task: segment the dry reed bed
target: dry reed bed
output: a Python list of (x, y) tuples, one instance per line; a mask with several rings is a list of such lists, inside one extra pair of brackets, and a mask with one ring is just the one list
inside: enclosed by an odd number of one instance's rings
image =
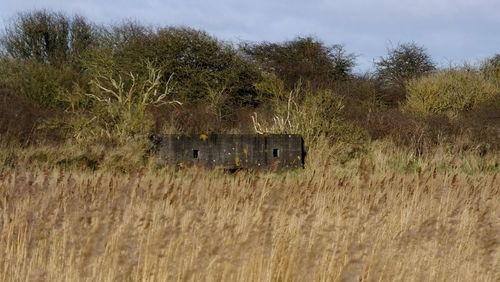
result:
[(198, 170), (172, 171), (160, 176), (152, 174), (123, 174), (79, 172), (72, 173), (54, 169), (43, 171), (7, 170), (0, 174), (0, 281), (7, 281), (129, 281), (145, 280), (150, 281), (357, 281), (401, 280), (413, 281), (498, 281), (500, 277), (500, 179), (491, 173), (476, 176), (437, 174), (430, 171), (408, 175), (375, 173), (346, 177), (336, 176), (326, 170), (314, 173), (309, 171), (279, 175), (269, 174), (254, 175), (246, 174), (229, 175)]

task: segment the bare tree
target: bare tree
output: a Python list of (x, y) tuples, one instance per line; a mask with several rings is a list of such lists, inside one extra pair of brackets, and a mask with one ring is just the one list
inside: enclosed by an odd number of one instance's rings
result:
[(394, 48), (390, 48), (386, 57), (382, 57), (377, 61), (375, 63), (378, 78), (385, 84), (391, 86), (395, 86), (403, 88), (406, 82), (411, 79), (416, 78), (432, 71), (436, 68), (434, 63), (424, 47), (412, 42), (400, 44)]

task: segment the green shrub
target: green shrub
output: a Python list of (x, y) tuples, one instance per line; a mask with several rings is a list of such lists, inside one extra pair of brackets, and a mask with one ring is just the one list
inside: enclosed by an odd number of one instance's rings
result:
[(71, 90), (75, 85), (75, 81), (78, 81), (77, 75), (70, 69), (63, 68), (61, 69), (33, 60), (15, 60), (3, 58), (0, 64), (0, 83), (13, 94), (25, 96), (40, 106), (48, 108), (53, 107), (63, 107), (65, 103), (63, 101), (67, 91)]
[(404, 110), (417, 116), (429, 116), (435, 114), (444, 114), (451, 118), (455, 118), (459, 113), (470, 111), (482, 103), (493, 99), (500, 94), (500, 89), (490, 81), (486, 79), (479, 73), (473, 70), (447, 70), (425, 77), (410, 81), (407, 85), (408, 95)]
[(70, 17), (63, 14), (44, 10), (35, 10), (17, 14), (0, 35), (0, 48), (3, 52), (0, 59), (0, 85), (6, 88), (13, 94), (27, 97), (39, 106), (46, 108), (65, 108), (79, 102), (78, 98), (70, 95), (79, 92), (74, 90), (80, 88), (87, 84), (85, 72), (81, 63), (85, 53), (98, 43), (97, 29), (84, 18), (80, 16), (74, 16)]
[(252, 58), (260, 67), (266, 71), (274, 73), (283, 81), (287, 89), (291, 89), (300, 81), (304, 81), (309, 83), (315, 88), (319, 88), (327, 86), (333, 81), (341, 81), (349, 78), (355, 65), (355, 55), (347, 52), (343, 45), (333, 45), (329, 46), (319, 40), (312, 37), (297, 37), (295, 39), (281, 43), (274, 43), (264, 42), (253, 44), (245, 44), (241, 47), (242, 51)]
[(112, 54), (107, 63), (118, 71), (129, 72), (139, 74), (145, 70), (141, 62), (148, 61), (154, 62), (161, 68), (164, 83), (173, 73), (177, 85), (183, 86), (176, 88), (175, 97), (186, 102), (213, 102), (207, 93), (211, 91), (219, 92), (223, 90), (227, 104), (254, 104), (255, 91), (251, 85), (259, 79), (259, 73), (256, 67), (242, 58), (231, 45), (221, 41), (205, 32), (189, 28), (167, 27), (155, 29), (150, 29), (134, 22), (127, 22), (109, 28), (105, 31), (101, 46), (88, 53), (85, 59), (86, 66), (102, 59), (104, 54)]

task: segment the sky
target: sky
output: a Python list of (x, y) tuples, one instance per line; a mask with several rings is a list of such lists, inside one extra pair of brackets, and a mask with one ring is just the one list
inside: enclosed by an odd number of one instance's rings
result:
[(373, 71), (373, 62), (386, 54), (388, 48), (395, 47), (398, 43), (413, 42), (425, 46), (437, 64), (443, 67), (467, 62), (474, 63), (500, 52), (500, 0), (380, 0), (376, 1), (360, 0), (261, 0), (245, 1), (213, 0), (209, 1), (193, 0), (174, 1), (170, 0), (75, 0), (66, 1), (46, 0), (0, 0), (0, 29), (4, 28), (18, 12), (39, 9), (45, 9), (72, 14), (80, 14), (95, 22), (102, 24), (116, 24), (125, 19), (132, 19), (148, 25), (172, 26), (187, 26), (204, 30), (221, 39), (237, 43), (241, 41), (261, 41), (280, 42), (293, 39), (297, 36), (313, 36), (328, 44), (343, 44), (348, 51), (357, 55), (357, 72)]

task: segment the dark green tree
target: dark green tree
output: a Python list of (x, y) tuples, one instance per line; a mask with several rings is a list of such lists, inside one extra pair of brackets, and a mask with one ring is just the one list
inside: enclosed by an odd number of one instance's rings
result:
[(347, 79), (350, 75), (355, 64), (355, 57), (352, 53), (347, 53), (342, 45), (336, 45), (328, 46), (316, 39), (311, 37), (298, 37), (296, 39), (282, 43), (272, 43), (266, 42), (254, 44), (243, 44), (241, 48), (245, 54), (249, 56), (259, 64), (263, 70), (275, 73), (278, 77), (284, 81), (287, 88), (292, 88), (301, 80), (309, 83), (314, 87), (322, 87), (327, 86), (334, 81), (343, 80)]
[(225, 103), (242, 105), (258, 103), (253, 83), (259, 79), (260, 73), (257, 68), (239, 54), (232, 45), (218, 40), (204, 31), (188, 28), (168, 27), (155, 29), (143, 26), (134, 22), (127, 22), (105, 30), (101, 46), (90, 53), (85, 62), (95, 70), (96, 64), (101, 65), (96, 69), (114, 68), (126, 73), (132, 72), (138, 74), (144, 71), (143, 65), (145, 61), (152, 62), (162, 70), (162, 77), (166, 80), (171, 77), (174, 85), (175, 98), (185, 102), (205, 102), (210, 93), (220, 93), (224, 98)]

